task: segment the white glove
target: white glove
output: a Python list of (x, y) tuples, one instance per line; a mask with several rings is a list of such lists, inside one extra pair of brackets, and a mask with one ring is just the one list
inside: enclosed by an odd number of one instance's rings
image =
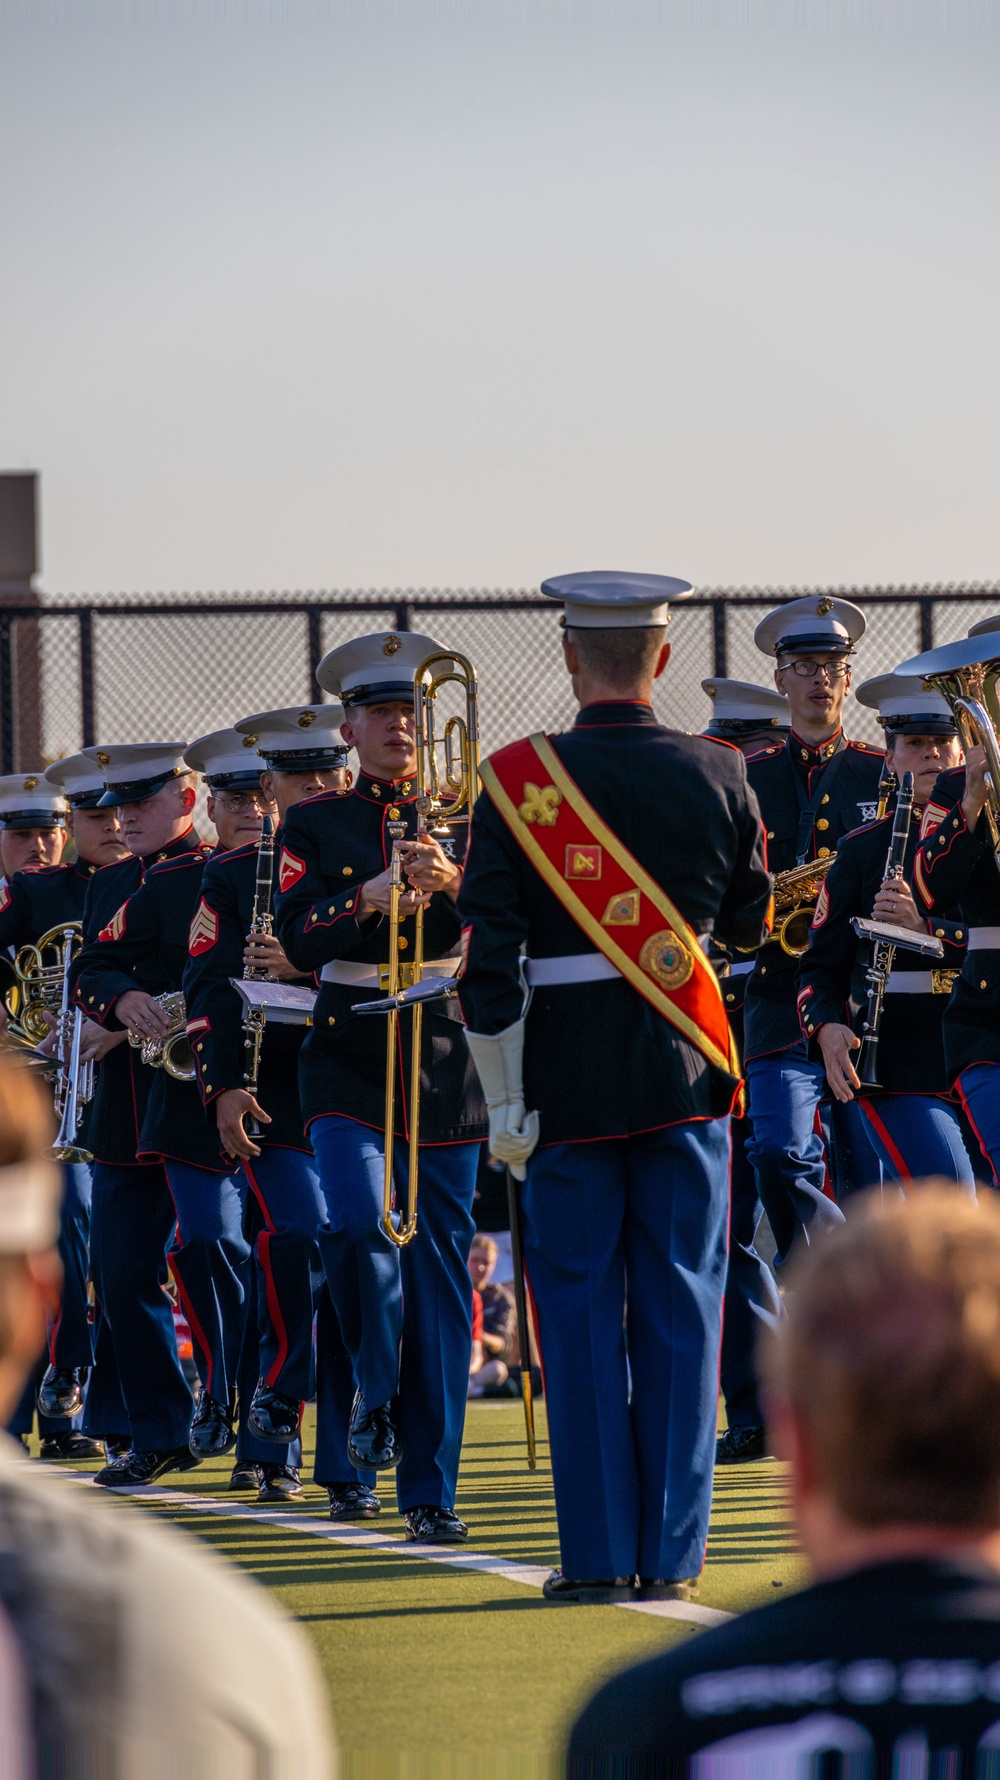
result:
[(489, 1119), (489, 1148), (492, 1155), (507, 1165), (516, 1180), (523, 1181), (526, 1176), (525, 1164), (537, 1145), (539, 1137), (539, 1116), (537, 1112), (526, 1113), (523, 1094), (523, 1054), (525, 1025), (522, 1019), (494, 1036), (466, 1032), (467, 1043), (483, 1088)]

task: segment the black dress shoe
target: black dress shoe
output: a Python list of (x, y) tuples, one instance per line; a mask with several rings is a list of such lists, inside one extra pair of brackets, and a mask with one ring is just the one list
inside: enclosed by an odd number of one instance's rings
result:
[(591, 1580), (572, 1580), (565, 1577), (560, 1569), (554, 1569), (543, 1585), (543, 1596), (548, 1600), (558, 1604), (603, 1604), (636, 1600), (636, 1594), (632, 1578), (626, 1577)]
[(296, 1498), (301, 1498), (304, 1494), (296, 1467), (267, 1462), (259, 1464), (260, 1481), (258, 1491), (258, 1501), (262, 1503), (275, 1502), (279, 1503)]
[(362, 1392), (357, 1390), (353, 1403), (347, 1440), (347, 1455), (352, 1465), (358, 1470), (373, 1469), (388, 1469), (397, 1465), (402, 1455), (397, 1432), (391, 1416), (391, 1404), (387, 1403), (372, 1409), (367, 1408)]
[(96, 1474), (93, 1480), (95, 1484), (110, 1488), (149, 1484), (168, 1471), (185, 1471), (193, 1468), (200, 1462), (186, 1447), (148, 1452), (132, 1452), (124, 1454)]
[(40, 1444), (40, 1458), (44, 1460), (85, 1460), (100, 1459), (104, 1456), (102, 1446), (97, 1442), (76, 1430), (69, 1430), (43, 1438)]
[(223, 1455), (235, 1445), (236, 1433), (233, 1425), (234, 1409), (203, 1392), (196, 1408), (189, 1436), (189, 1450), (197, 1460)]
[(132, 1443), (130, 1436), (120, 1435), (116, 1436), (106, 1436), (103, 1442), (105, 1456), (109, 1464), (130, 1452)]
[(462, 1543), (468, 1536), (468, 1529), (454, 1511), (443, 1507), (429, 1505), (415, 1507), (404, 1511), (407, 1541), (420, 1543), (443, 1544)]
[(86, 1368), (62, 1368), (51, 1365), (45, 1371), (37, 1393), (37, 1406), (40, 1413), (50, 1418), (75, 1416), (83, 1406), (84, 1387), (90, 1371)]
[(299, 1401), (267, 1386), (261, 1381), (257, 1385), (247, 1418), (248, 1431), (256, 1438), (262, 1441), (286, 1445), (298, 1437), (300, 1427), (301, 1405)]
[(259, 1488), (261, 1480), (259, 1464), (245, 1460), (236, 1460), (227, 1487), (229, 1491), (255, 1491)]
[(637, 1598), (642, 1601), (692, 1601), (696, 1597), (699, 1579), (697, 1577), (686, 1579), (650, 1579), (639, 1577), (637, 1581)]
[(730, 1428), (717, 1439), (715, 1465), (746, 1463), (767, 1456), (766, 1430), (763, 1426)]
[(363, 1484), (327, 1484), (330, 1507), (330, 1518), (335, 1521), (355, 1521), (373, 1519), (381, 1513), (381, 1504), (375, 1492)]

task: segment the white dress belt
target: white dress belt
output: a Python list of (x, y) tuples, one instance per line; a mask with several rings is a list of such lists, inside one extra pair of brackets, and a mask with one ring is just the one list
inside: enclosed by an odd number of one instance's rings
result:
[[(594, 951), (555, 957), (536, 958), (528, 957), (524, 960), (526, 979), (529, 986), (554, 986), (618, 978), (623, 973), (602, 953)], [(710, 935), (699, 936), (699, 943), (704, 952), (708, 948)]]
[(885, 992), (889, 994), (931, 994), (935, 992), (934, 982), (936, 973), (930, 970), (908, 971), (900, 971), (892, 970), (886, 984)]
[[(333, 960), (324, 965), (320, 973), (321, 980), (352, 987), (379, 986), (380, 971), (388, 968), (387, 964), (383, 965), (355, 962), (348, 960)], [(422, 967), (424, 976), (449, 977), (456, 975), (461, 963), (461, 958), (457, 956), (434, 960), (425, 960)]]
[(1000, 949), (1000, 926), (986, 926), (984, 927), (970, 927), (968, 931), (967, 945), (968, 951)]

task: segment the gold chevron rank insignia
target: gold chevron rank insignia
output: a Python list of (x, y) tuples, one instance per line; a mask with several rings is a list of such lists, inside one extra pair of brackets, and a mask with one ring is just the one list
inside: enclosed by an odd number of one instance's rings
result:
[(98, 934), (98, 942), (117, 942), (125, 931), (127, 902), (122, 904), (110, 921)]
[(195, 957), (205, 952), (214, 946), (218, 938), (219, 927), (217, 914), (202, 897), (192, 921), (189, 933), (189, 955)]

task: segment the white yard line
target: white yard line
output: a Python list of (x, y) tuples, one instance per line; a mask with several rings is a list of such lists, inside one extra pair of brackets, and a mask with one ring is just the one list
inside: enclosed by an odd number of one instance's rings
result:
[[(309, 1513), (261, 1508), (247, 1503), (231, 1503), (170, 1488), (137, 1486), (115, 1489), (112, 1494), (226, 1519), (246, 1520), (255, 1524), (270, 1524), (346, 1546), (367, 1550), (384, 1556), (417, 1558), (462, 1570), (485, 1573), (522, 1586), (541, 1590), (550, 1567), (533, 1565), (458, 1548), (409, 1542), (402, 1538), (387, 1537), (364, 1527), (339, 1525)], [(677, 1620), (705, 1627), (720, 1625), (734, 1616), (728, 1612), (682, 1601), (613, 1603), (630, 1611)], [(72, 1473), (74, 1481), (91, 1484), (92, 1474)]]

